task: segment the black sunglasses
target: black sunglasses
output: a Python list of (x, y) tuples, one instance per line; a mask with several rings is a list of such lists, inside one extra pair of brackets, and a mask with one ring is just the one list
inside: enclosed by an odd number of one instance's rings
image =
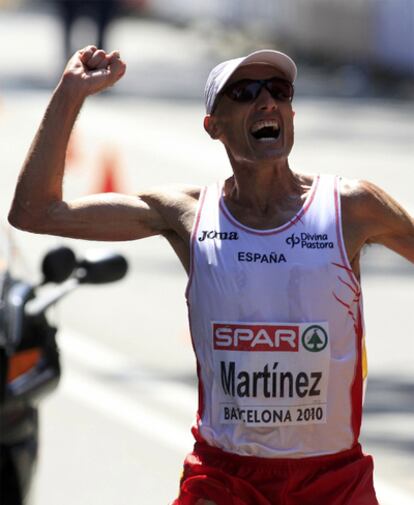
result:
[(292, 83), (281, 78), (273, 77), (275, 78), (257, 80), (245, 79), (235, 82), (224, 88), (225, 89), (221, 92), (234, 102), (245, 103), (253, 101), (258, 97), (263, 87), (265, 87), (272, 97), (277, 100), (285, 102), (291, 102), (294, 94), (294, 88)]

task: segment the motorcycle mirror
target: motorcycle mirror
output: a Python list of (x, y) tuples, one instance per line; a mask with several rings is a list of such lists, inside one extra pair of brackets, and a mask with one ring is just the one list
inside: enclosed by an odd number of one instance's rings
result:
[(80, 283), (98, 284), (114, 282), (121, 279), (126, 275), (128, 268), (127, 260), (122, 255), (105, 251), (94, 250), (86, 253), (84, 259), (78, 262), (78, 269), (76, 276)]
[(47, 253), (43, 259), (42, 264), (42, 270), (44, 278), (43, 283), (44, 284), (48, 282), (61, 283), (70, 277), (77, 264), (74, 252), (69, 248), (65, 246), (58, 246)]

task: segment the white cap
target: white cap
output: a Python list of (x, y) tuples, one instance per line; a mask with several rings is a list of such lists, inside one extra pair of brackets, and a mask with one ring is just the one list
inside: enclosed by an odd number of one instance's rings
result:
[(271, 65), (284, 73), (287, 79), (292, 83), (295, 81), (297, 74), (297, 68), (295, 63), (290, 57), (283, 53), (275, 50), (266, 49), (256, 51), (244, 57), (224, 61), (213, 68), (208, 77), (204, 91), (204, 95), (207, 115), (211, 113), (218, 94), (224, 87), (237, 68), (249, 64), (257, 63)]

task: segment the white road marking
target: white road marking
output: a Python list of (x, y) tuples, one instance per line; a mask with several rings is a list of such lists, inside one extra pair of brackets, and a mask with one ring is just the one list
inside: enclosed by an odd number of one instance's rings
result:
[(58, 338), (59, 346), (64, 353), (64, 357), (68, 357), (95, 371), (106, 373), (117, 372), (121, 370), (129, 369), (134, 366), (134, 361), (126, 355), (108, 347), (86, 335), (70, 330), (65, 330), (59, 331)]
[(381, 505), (414, 505), (414, 498), (409, 494), (383, 481), (383, 480), (374, 479), (377, 496)]
[(151, 375), (137, 365), (137, 361), (114, 349), (111, 349), (87, 336), (72, 331), (64, 330), (59, 335), (59, 345), (63, 352), (63, 358), (69, 358), (94, 372), (107, 375), (111, 373), (118, 376), (121, 373), (132, 373), (134, 379), (142, 378), (142, 382), (147, 382), (151, 384), (151, 398), (165, 405), (169, 405), (186, 413), (190, 412), (195, 413), (197, 408), (197, 393), (191, 388), (185, 385), (176, 382), (170, 383)]
[[(193, 443), (189, 427), (175, 426), (168, 414), (162, 414), (156, 410), (140, 403), (139, 399), (133, 400), (112, 389), (109, 385), (103, 384), (96, 378), (81, 373), (69, 368), (64, 373), (61, 385), (62, 392), (69, 395), (89, 407), (137, 432), (155, 440), (167, 447), (185, 454), (191, 450)], [(118, 352), (110, 349), (87, 336), (72, 332), (66, 331), (59, 334), (59, 343), (65, 355), (71, 359), (99, 371), (108, 373), (127, 369), (133, 367), (136, 371), (136, 366), (132, 360)], [(381, 505), (414, 505), (414, 497), (408, 493), (382, 480), (375, 478), (375, 484), (377, 495)], [(188, 397), (188, 388), (183, 388), (176, 384), (159, 384), (151, 382), (151, 393), (158, 390), (157, 398), (172, 404), (190, 405), (195, 402)], [(142, 376), (149, 377), (144, 371)], [(180, 401), (181, 394), (185, 399)]]
[(134, 401), (111, 390), (109, 386), (102, 384), (96, 380), (69, 369), (63, 377), (61, 388), (62, 392), (83, 403), (86, 407), (94, 409), (104, 416), (112, 419), (135, 431), (159, 442), (169, 448), (182, 452), (183, 456), (192, 449), (193, 441), (188, 427), (179, 427), (174, 425), (168, 416), (148, 407), (138, 401)]

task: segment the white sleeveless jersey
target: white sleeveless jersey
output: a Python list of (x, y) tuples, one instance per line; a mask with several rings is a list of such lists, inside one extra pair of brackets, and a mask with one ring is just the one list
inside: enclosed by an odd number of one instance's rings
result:
[(199, 384), (199, 407), (193, 432), (196, 439), (232, 453), (265, 457), (307, 457), (334, 453), (351, 448), (357, 443), (360, 429), (365, 371), (361, 290), (347, 258), (342, 235), (338, 177), (326, 175), (316, 176), (303, 207), (288, 223), (275, 229), (259, 230), (244, 226), (231, 215), (224, 202), (222, 184), (209, 187), (202, 192), (192, 233), (190, 278), (186, 292), (192, 338), (197, 359)]

